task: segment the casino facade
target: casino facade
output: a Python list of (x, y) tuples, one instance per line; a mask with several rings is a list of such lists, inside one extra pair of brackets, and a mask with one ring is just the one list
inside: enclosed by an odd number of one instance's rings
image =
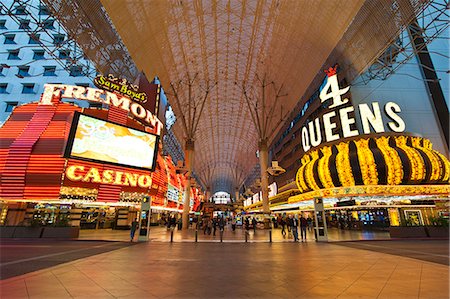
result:
[[(30, 225), (37, 223), (48, 225), (69, 225), (84, 228), (128, 228), (131, 221), (137, 217), (143, 198), (151, 199), (151, 223), (157, 224), (165, 214), (175, 214), (183, 210), (184, 191), (187, 179), (184, 174), (178, 174), (170, 156), (162, 156), (160, 148), (161, 122), (148, 110), (128, 97), (98, 89), (64, 85), (47, 85), (39, 102), (26, 104), (16, 107), (8, 119), (0, 129), (0, 173), (1, 225)], [(67, 98), (106, 102), (106, 109), (82, 108), (74, 104), (62, 102)], [(191, 188), (192, 211), (197, 211), (203, 195), (198, 188)], [(172, 196), (167, 196), (168, 187), (172, 190)]]

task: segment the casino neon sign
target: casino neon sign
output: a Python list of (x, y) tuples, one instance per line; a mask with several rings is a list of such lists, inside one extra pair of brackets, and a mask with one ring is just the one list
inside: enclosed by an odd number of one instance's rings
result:
[(77, 182), (77, 181), (81, 182), (96, 183), (107, 184), (119, 186), (127, 186), (134, 187), (149, 188), (152, 184), (152, 179), (150, 175), (146, 174), (139, 174), (135, 173), (118, 171), (107, 169), (101, 171), (97, 168), (93, 167), (87, 168), (81, 165), (71, 165), (66, 168), (65, 176), (70, 180)]

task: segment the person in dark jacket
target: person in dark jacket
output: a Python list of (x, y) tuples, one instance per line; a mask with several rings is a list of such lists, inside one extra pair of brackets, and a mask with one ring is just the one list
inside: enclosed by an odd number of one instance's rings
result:
[(137, 220), (135, 218), (131, 224), (130, 235), (130, 242), (134, 242), (133, 241), (135, 234), (135, 233), (138, 228), (139, 224)]
[(282, 229), (281, 232), (284, 237), (286, 234), (286, 229), (285, 231), (286, 225), (286, 220), (282, 217), (281, 216), (280, 223)]
[(217, 235), (216, 234), (216, 231), (218, 223), (217, 218), (214, 218), (213, 221), (213, 236)]
[(307, 219), (303, 217), (303, 215), (302, 214), (299, 220), (301, 236), (302, 242), (305, 241), (306, 241), (306, 232), (308, 225)]
[(252, 220), (252, 224), (254, 232), (256, 233), (257, 220), (253, 217)]
[(294, 242), (295, 242), (299, 241), (298, 236), (298, 232), (297, 228), (299, 225), (299, 223), (297, 219), (291, 214), (290, 216), (289, 214), (289, 222), (291, 229), (291, 231), (294, 237)]

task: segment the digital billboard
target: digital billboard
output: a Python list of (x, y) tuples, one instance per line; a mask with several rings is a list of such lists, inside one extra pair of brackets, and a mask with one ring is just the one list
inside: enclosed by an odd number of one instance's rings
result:
[(122, 166), (139, 168), (147, 170), (154, 170), (156, 162), (158, 143), (158, 136), (147, 132), (141, 131), (107, 121), (82, 114), (77, 112), (75, 115), (65, 153), (66, 157), (107, 163)]

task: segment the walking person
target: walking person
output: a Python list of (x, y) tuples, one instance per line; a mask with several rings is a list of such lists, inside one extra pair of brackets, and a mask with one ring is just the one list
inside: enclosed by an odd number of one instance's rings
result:
[(223, 216), (219, 219), (218, 224), (220, 232), (223, 232), (224, 231), (225, 223), (226, 222)]
[(286, 236), (286, 222), (284, 218), (282, 216), (280, 219), (280, 224), (282, 229), (281, 232), (283, 236)]
[(255, 234), (256, 232), (257, 221), (253, 216), (252, 220), (252, 224), (254, 232)]
[(216, 231), (218, 223), (217, 222), (217, 218), (214, 218), (213, 221), (212, 226), (213, 224), (213, 236), (214, 236), (216, 235)]
[(303, 214), (302, 214), (299, 220), (300, 224), (300, 229), (302, 242), (305, 241), (306, 241), (306, 232), (308, 225), (307, 219), (303, 217)]
[(249, 217), (246, 217), (245, 220), (245, 228), (247, 232), (249, 229), (249, 225), (250, 225), (249, 221)]
[(291, 231), (294, 237), (294, 242), (298, 242), (299, 241), (298, 236), (298, 229), (297, 231), (298, 224), (299, 224), (297, 219), (291, 214), (292, 215), (289, 215)]
[(311, 232), (313, 231), (313, 222), (311, 217), (309, 215), (307, 219), (308, 227), (308, 231)]
[(137, 220), (135, 219), (134, 219), (131, 225), (130, 234), (130, 242), (134, 242), (133, 241), (135, 234), (135, 233), (138, 228), (139, 224)]
[(234, 216), (231, 221), (232, 231), (234, 232), (236, 228), (236, 220)]

